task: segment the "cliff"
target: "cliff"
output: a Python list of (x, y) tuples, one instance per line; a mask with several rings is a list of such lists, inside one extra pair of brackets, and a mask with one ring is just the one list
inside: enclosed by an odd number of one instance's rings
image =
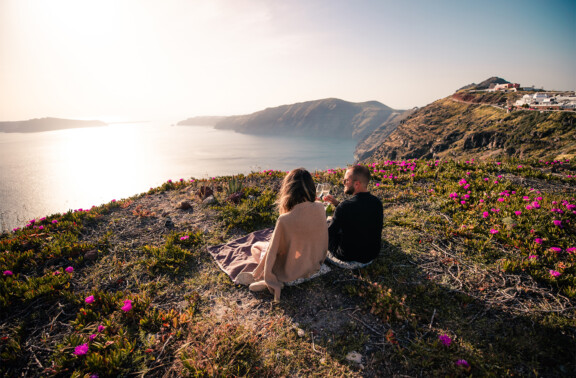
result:
[(266, 134), (300, 136), (326, 136), (346, 138), (353, 138), (357, 140), (361, 140), (369, 135), (384, 123), (401, 111), (394, 110), (385, 105), (375, 101), (356, 103), (349, 102), (334, 98), (326, 99), (281, 106), (267, 109), (247, 115), (226, 117), (214, 126), (218, 129), (230, 129), (241, 133), (256, 134)]
[(96, 127), (107, 126), (107, 124), (103, 122), (95, 120), (84, 121), (82, 120), (76, 120), (53, 118), (46, 118), (33, 119), (25, 121), (0, 122), (0, 132), (13, 133), (25, 133), (49, 131), (55, 130), (66, 129), (90, 127)]
[(490, 94), (458, 93), (437, 101), (413, 112), (402, 121), (394, 131), (380, 138), (374, 136), (370, 138), (372, 146), (371, 152), (361, 156), (362, 160), (375, 159), (447, 158), (477, 158), (500, 157), (531, 158), (549, 158), (556, 159), (576, 156), (576, 114), (572, 112), (544, 112), (525, 110), (515, 110), (510, 113), (505, 109), (498, 106), (509, 104), (517, 94), (494, 93)]

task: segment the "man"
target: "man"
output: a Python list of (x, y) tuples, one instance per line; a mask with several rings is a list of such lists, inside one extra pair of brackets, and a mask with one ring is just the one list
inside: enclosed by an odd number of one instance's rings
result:
[(370, 263), (378, 256), (381, 246), (381, 235), (383, 224), (383, 207), (381, 201), (375, 196), (369, 193), (367, 189), (371, 174), (367, 167), (360, 165), (355, 165), (346, 171), (343, 182), (345, 194), (353, 195), (352, 198), (340, 202), (330, 195), (324, 196), (324, 201), (330, 202), (336, 207), (332, 222), (329, 227), (329, 246), (328, 259), (340, 266), (350, 268), (362, 267)]

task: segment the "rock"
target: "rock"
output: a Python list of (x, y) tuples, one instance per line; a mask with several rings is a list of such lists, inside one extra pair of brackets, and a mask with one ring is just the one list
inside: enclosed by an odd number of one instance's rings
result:
[(201, 186), (198, 191), (197, 194), (197, 195), (201, 200), (205, 200), (206, 199), (214, 194), (214, 192), (212, 188), (207, 186)]
[(362, 362), (362, 356), (360, 353), (353, 351), (351, 352), (349, 352), (346, 356), (346, 360), (353, 362), (360, 365)]
[(97, 249), (93, 249), (88, 251), (84, 254), (84, 257), (86, 260), (93, 261), (97, 259), (98, 255), (98, 251)]
[(191, 203), (187, 201), (183, 201), (176, 207), (179, 209), (184, 210), (188, 210), (192, 209), (192, 207)]
[(209, 196), (203, 200), (203, 205), (210, 205), (216, 203), (216, 200), (213, 195), (211, 195)]

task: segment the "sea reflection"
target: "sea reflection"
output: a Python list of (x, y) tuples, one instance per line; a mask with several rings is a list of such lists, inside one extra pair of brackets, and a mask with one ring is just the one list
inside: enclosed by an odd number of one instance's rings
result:
[(267, 137), (247, 135), (205, 127), (171, 127), (166, 124), (140, 123), (136, 124), (120, 124), (104, 127), (62, 130), (42, 133), (20, 134), (0, 134), (0, 230), (10, 229), (23, 224), (31, 218), (82, 208), (86, 208), (141, 193), (170, 179), (204, 178), (270, 169), (288, 170), (300, 166), (310, 170), (342, 167), (353, 162), (354, 142), (326, 139)]

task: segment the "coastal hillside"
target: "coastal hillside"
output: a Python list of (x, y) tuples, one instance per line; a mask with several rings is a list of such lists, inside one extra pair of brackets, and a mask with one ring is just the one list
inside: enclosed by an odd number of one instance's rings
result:
[[(0, 234), (0, 377), (125, 377), (130, 376), (163, 377), (395, 377), (574, 376), (576, 365), (576, 160), (548, 162), (522, 161), (457, 162), (420, 159), (416, 161), (379, 161), (368, 165), (374, 173), (370, 191), (383, 202), (384, 222), (380, 255), (364, 269), (346, 270), (330, 265), (330, 271), (305, 283), (284, 287), (279, 304), (269, 292), (251, 292), (244, 286), (234, 284), (206, 249), (275, 225), (278, 215), (275, 203), (285, 171), (273, 170), (234, 176), (169, 181), (142, 194), (99, 206), (29, 220), (25, 226)], [(331, 193), (340, 199), (346, 198), (342, 184), (345, 168), (312, 172), (315, 183), (331, 183)]]
[(362, 155), (361, 159), (455, 158), (500, 158), (504, 157), (525, 158), (540, 158), (549, 157), (553, 159), (576, 156), (576, 113), (568, 111), (538, 111), (521, 108), (512, 108), (511, 113), (508, 109), (524, 93), (485, 92), (459, 91), (453, 95), (436, 101), (413, 112), (404, 119), (394, 131), (379, 138), (371, 137), (372, 150)]
[[(311, 101), (265, 109), (251, 114), (227, 117), (215, 123), (215, 128), (232, 130), (242, 133), (266, 135), (272, 134), (277, 135), (352, 138), (358, 141), (366, 137), (391, 118), (402, 112), (375, 101), (356, 103), (349, 102), (333, 98)], [(179, 124), (191, 124), (194, 120), (188, 122)]]
[(4, 122), (0, 122), (0, 132), (13, 133), (24, 133), (39, 132), (66, 129), (92, 127), (96, 127), (107, 126), (107, 124), (103, 122), (95, 120), (77, 120), (54, 118), (49, 117), (45, 118), (41, 118), (22, 121)]

